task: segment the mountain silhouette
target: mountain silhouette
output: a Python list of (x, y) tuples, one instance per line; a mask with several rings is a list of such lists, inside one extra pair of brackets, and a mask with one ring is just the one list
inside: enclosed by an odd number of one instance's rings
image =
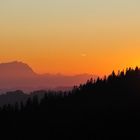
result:
[(37, 139), (57, 140), (55, 139), (68, 140), (121, 140), (130, 139), (139, 140), (140, 136), (139, 131), (140, 133), (140, 68), (136, 67), (135, 69), (131, 68), (126, 69), (126, 71), (119, 71), (117, 74), (113, 71), (109, 76), (102, 78), (98, 78), (95, 80), (91, 79), (84, 83), (79, 86), (75, 86), (71, 91), (45, 91), (41, 90), (39, 91), (35, 91), (28, 95), (23, 92), (19, 90), (12, 92), (6, 92), (8, 93), (0, 96), (0, 114), (1, 138), (4, 133), (4, 139), (33, 139), (33, 140)]
[(71, 89), (74, 85), (78, 85), (87, 81), (88, 78), (89, 80), (92, 76), (94, 78), (98, 77), (93, 75), (87, 74), (82, 74), (71, 76), (67, 76), (59, 74), (54, 74), (56, 75), (50, 74), (38, 74), (34, 72), (30, 66), (25, 63), (16, 61), (12, 61), (14, 62), (5, 63), (1, 63), (0, 66), (0, 93), (9, 91), (14, 90), (22, 90), (26, 92), (30, 92), (30, 91), (43, 89), (47, 90), (49, 89), (62, 90)]
[(22, 77), (22, 78), (25, 77), (23, 78), (28, 77), (34, 76), (36, 75), (34, 71), (26, 64), (21, 62), (15, 61), (14, 62), (6, 63), (1, 63), (0, 66), (0, 77), (3, 78), (10, 78), (15, 77), (13, 78), (19, 77), (17, 78)]

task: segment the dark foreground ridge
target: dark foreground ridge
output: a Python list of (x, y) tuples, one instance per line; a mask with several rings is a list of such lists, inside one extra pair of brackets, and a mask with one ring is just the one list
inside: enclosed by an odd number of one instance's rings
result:
[(15, 105), (6, 105), (0, 109), (0, 120), (1, 136), (4, 135), (4, 139), (9, 139), (28, 140), (35, 139), (58, 140), (56, 139), (65, 140), (106, 140), (112, 140), (139, 139), (140, 137), (139, 133), (140, 131), (140, 70), (137, 66), (136, 69), (127, 68), (126, 72), (122, 71), (116, 75), (114, 72), (106, 78), (102, 79), (98, 78), (96, 81), (88, 80), (86, 84), (81, 85), (78, 87), (74, 87), (71, 92), (61, 92), (57, 93), (45, 94), (41, 100), (39, 100), (36, 94), (33, 98), (28, 98), (25, 104), (21, 102), (20, 104), (16, 103)]

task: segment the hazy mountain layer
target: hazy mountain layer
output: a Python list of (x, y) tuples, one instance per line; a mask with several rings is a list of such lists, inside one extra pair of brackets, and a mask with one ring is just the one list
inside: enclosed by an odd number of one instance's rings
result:
[(9, 91), (13, 90), (17, 90), (19, 89), (27, 92), (35, 90), (44, 89), (51, 89), (66, 90), (71, 88), (75, 85), (80, 85), (78, 84), (88, 81), (86, 80), (91, 78), (91, 77), (95, 78), (97, 77), (92, 75), (86, 74), (77, 75), (71, 76), (66, 76), (59, 74), (54, 75), (50, 74), (43, 74), (41, 75), (34, 72), (31, 67), (24, 63), (15, 61), (14, 62), (6, 63), (1, 63), (0, 66), (0, 88), (1, 92)]

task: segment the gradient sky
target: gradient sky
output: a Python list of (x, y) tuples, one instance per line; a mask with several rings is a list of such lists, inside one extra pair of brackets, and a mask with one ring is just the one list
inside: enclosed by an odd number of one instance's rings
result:
[(112, 69), (117, 70), (125, 68), (129, 66), (135, 67), (136, 65), (140, 66), (140, 0), (1, 0), (0, 3), (0, 62), (6, 62), (15, 60), (19, 60), (28, 63), (37, 73), (61, 73), (68, 74), (89, 73), (101, 75), (111, 73)]

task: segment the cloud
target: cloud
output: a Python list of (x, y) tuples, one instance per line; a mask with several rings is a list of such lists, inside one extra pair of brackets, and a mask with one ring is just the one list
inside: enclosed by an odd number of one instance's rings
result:
[(81, 55), (82, 57), (86, 57), (88, 55), (86, 53), (82, 53)]

